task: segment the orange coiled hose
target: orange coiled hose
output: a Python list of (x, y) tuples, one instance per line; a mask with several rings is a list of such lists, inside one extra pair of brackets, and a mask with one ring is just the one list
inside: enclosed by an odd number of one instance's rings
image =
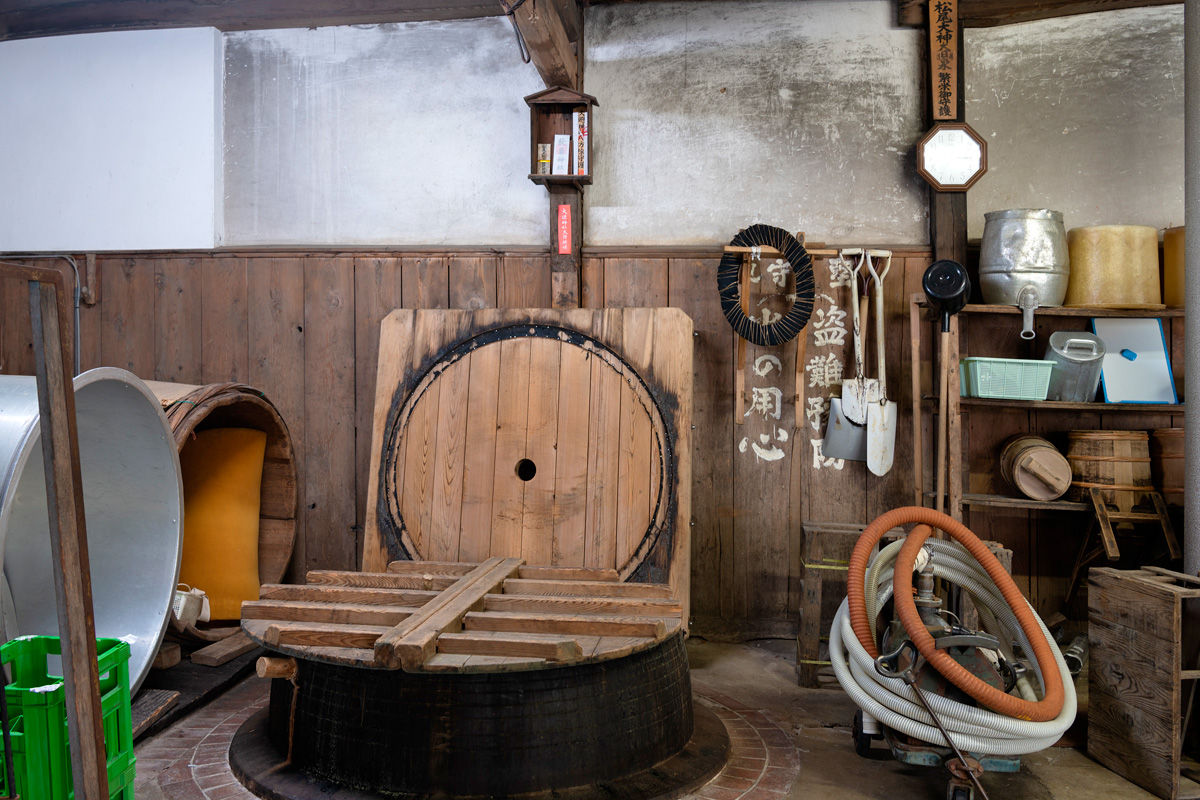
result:
[[(1041, 722), (1056, 719), (1064, 704), (1064, 690), (1052, 649), (1027, 602), (1008, 574), (978, 537), (961, 523), (938, 511), (920, 507), (903, 507), (885, 513), (868, 525), (859, 539), (850, 558), (847, 593), (851, 625), (859, 641), (872, 657), (879, 655), (870, 631), (864, 592), (865, 574), (871, 553), (883, 534), (897, 525), (919, 523), (910, 533), (894, 563), (893, 592), (897, 614), (918, 651), (940, 674), (980, 703), (998, 713), (1024, 720)], [(921, 620), (912, 596), (912, 571), (917, 554), (932, 531), (929, 525), (941, 529), (961, 544), (984, 568), (1014, 613), (1032, 648), (1044, 680), (1044, 698), (1036, 703), (1007, 694), (983, 682), (957, 663), (945, 651), (937, 649), (933, 638)]]

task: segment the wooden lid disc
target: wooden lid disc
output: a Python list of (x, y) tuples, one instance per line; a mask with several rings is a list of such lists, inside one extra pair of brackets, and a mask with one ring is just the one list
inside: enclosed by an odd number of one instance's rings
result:
[(1062, 496), (1069, 488), (1072, 476), (1070, 466), (1066, 459), (1055, 450), (1040, 448), (1027, 452), (1018, 462), (1014, 471), (1014, 479), (1019, 489), (1028, 496), (1037, 500), (1052, 500)]

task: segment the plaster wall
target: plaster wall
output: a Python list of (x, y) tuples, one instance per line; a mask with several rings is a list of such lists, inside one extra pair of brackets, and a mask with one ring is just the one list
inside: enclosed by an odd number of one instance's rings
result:
[(529, 181), (529, 110), (522, 97), (544, 88), (534, 67), (522, 63), (512, 29), (505, 17), (472, 20), (242, 32), (226, 34), (225, 245), (287, 244), (548, 244), (548, 206), (545, 189)]
[(600, 100), (594, 123), (594, 183), (585, 196), (585, 243), (593, 245), (710, 243), (728, 241), (739, 229), (757, 221), (807, 233), (814, 240), (837, 243), (928, 242), (927, 190), (912, 160), (912, 147), (923, 131), (921, 60), (922, 34), (894, 26), (895, 6), (890, 0), (744, 0), (740, 2), (667, 2), (612, 4), (587, 9), (585, 90)]
[(968, 238), (981, 238), (985, 212), (1006, 208), (1045, 207), (1063, 211), (1066, 228), (1102, 224), (1142, 224), (1161, 228), (1184, 224), (1184, 4), (1088, 14), (1008, 26), (966, 30), (966, 119), (988, 142), (989, 171), (968, 193)]
[(222, 35), (212, 28), (102, 33), (0, 42), (0, 225), (0, 251), (90, 251), (212, 247), (218, 237), (219, 159)]

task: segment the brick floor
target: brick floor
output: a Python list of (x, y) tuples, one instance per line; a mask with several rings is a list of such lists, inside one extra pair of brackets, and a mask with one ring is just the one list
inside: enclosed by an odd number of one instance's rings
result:
[[(134, 748), (138, 761), (135, 794), (138, 799), (164, 797), (170, 800), (251, 800), (256, 797), (235, 780), (228, 763), (228, 746), (234, 732), (245, 720), (268, 703), (268, 682), (251, 677), (202, 709)], [(751, 709), (694, 679), (693, 686), (699, 701), (720, 718), (730, 733), (732, 748), (730, 760), (723, 771), (710, 783), (684, 800), (781, 800), (799, 775), (799, 755), (784, 729), (772, 719), (769, 711)]]

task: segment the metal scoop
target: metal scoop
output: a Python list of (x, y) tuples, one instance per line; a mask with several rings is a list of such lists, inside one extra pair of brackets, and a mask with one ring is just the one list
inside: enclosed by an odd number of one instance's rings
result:
[[(888, 399), (886, 383), (886, 364), (884, 338), (884, 304), (883, 281), (890, 269), (891, 252), (884, 250), (872, 250), (867, 252), (866, 265), (874, 285), (878, 379), (874, 381), (875, 392), (868, 390), (869, 402), (867, 410), (867, 467), (874, 475), (883, 476), (891, 469), (893, 463), (898, 411), (897, 403)], [(883, 268), (877, 272), (872, 262), (872, 257), (883, 259)]]
[[(865, 254), (861, 248), (847, 248), (840, 252), (840, 258), (859, 257), (858, 264), (851, 272), (853, 325), (852, 329), (857, 379), (843, 379), (841, 397), (832, 397), (830, 401), (830, 412), (822, 450), (827, 457), (858, 461), (866, 461), (867, 455), (866, 403), (861, 380), (864, 371), (859, 307), (858, 274), (865, 262)], [(850, 408), (859, 415), (857, 423), (850, 415)]]

